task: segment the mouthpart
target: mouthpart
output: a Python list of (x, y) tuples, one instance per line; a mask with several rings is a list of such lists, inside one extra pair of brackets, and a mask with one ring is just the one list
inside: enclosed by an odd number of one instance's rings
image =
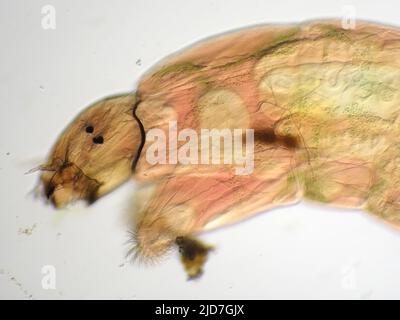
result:
[(79, 200), (83, 200), (90, 204), (97, 200), (97, 192), (101, 184), (98, 181), (87, 176), (79, 167), (72, 163), (64, 163), (55, 170), (45, 169), (40, 178), (43, 185), (43, 193), (46, 199), (56, 208), (63, 208), (69, 204)]

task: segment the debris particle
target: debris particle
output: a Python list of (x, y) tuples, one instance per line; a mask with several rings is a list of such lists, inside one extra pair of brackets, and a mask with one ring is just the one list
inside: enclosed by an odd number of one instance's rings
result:
[(141, 66), (142, 62), (141, 59), (137, 59), (136, 64), (136, 65)]
[(10, 281), (14, 283), (25, 296), (26, 298), (33, 299), (33, 295), (29, 293), (17, 279), (11, 274), (7, 271), (7, 273), (5, 270), (1, 269), (0, 272), (1, 275), (7, 275), (5, 276), (9, 277)]
[(27, 235), (28, 236), (32, 235), (33, 232), (36, 227), (36, 223), (30, 227), (26, 228), (20, 228), (18, 232), (18, 234), (22, 235), (23, 234)]

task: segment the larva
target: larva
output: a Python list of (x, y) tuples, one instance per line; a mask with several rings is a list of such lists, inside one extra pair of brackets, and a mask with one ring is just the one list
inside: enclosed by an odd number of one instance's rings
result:
[[(396, 226), (400, 221), (400, 168), (399, 131), (400, 95), (400, 30), (393, 28), (359, 21), (355, 29), (345, 31), (337, 21), (323, 21), (289, 26), (260, 26), (230, 33), (197, 44), (163, 61), (143, 76), (135, 92), (102, 100), (87, 109), (75, 119), (59, 138), (42, 169), (41, 179), (45, 195), (57, 208), (80, 199), (91, 202), (111, 191), (131, 177), (137, 181), (151, 183), (151, 193), (142, 206), (132, 230), (135, 246), (132, 250), (137, 257), (154, 260), (176, 245), (180, 248), (182, 259), (189, 277), (198, 276), (211, 248), (194, 238), (199, 233), (244, 219), (273, 207), (306, 199), (338, 207), (361, 208)], [(227, 139), (215, 148), (204, 143), (203, 134), (212, 130), (225, 131), (242, 144), (243, 149), (237, 150)], [(247, 156), (248, 146), (251, 153), (251, 170), (238, 172), (237, 163), (223, 160), (227, 155)], [(212, 151), (217, 151), (216, 161), (210, 161)]]

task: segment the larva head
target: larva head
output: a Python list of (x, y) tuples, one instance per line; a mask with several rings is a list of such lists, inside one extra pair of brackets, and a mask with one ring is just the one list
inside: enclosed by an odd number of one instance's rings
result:
[(135, 95), (131, 94), (106, 99), (94, 104), (82, 112), (63, 132), (54, 146), (46, 164), (41, 167), (43, 172), (41, 178), (45, 195), (56, 207), (62, 207), (76, 200), (86, 200), (89, 204), (127, 180), (132, 175), (132, 163), (137, 155), (141, 139), (141, 134), (138, 122), (133, 115), (133, 109), (135, 102)]

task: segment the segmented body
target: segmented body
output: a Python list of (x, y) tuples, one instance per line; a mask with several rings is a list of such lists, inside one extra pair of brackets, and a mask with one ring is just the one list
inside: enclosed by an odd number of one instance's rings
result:
[[(144, 77), (137, 90), (142, 103), (138, 106), (138, 114), (147, 130), (153, 127), (166, 127), (168, 120), (177, 119), (178, 128), (254, 128), (256, 133), (254, 173), (248, 176), (236, 176), (227, 167), (166, 165), (154, 167), (148, 165), (143, 157), (139, 162), (137, 179), (164, 179), (150, 207), (152, 212), (143, 220), (169, 216), (162, 213), (165, 208), (181, 207), (170, 216), (185, 221), (179, 233), (198, 231), (236, 221), (276, 205), (294, 202), (303, 198), (338, 206), (363, 208), (394, 223), (400, 222), (400, 170), (398, 165), (400, 161), (398, 116), (400, 111), (400, 32), (394, 29), (360, 22), (355, 30), (344, 30), (337, 22), (307, 24), (294, 27), (262, 27), (241, 31), (199, 44), (161, 63), (159, 67)], [(295, 144), (290, 146), (277, 143), (277, 136), (294, 138)], [(173, 229), (179, 226), (165, 217), (164, 224)]]
[[(135, 97), (117, 98), (97, 108), (109, 110), (119, 104), (125, 118), (131, 102), (135, 100), (134, 115), (142, 130), (143, 150), (139, 144), (139, 129), (134, 134), (134, 142), (125, 141), (112, 150), (104, 149), (110, 164), (118, 152), (123, 159), (134, 159), (136, 181), (151, 182), (146, 198), (140, 192), (136, 221), (133, 227), (136, 255), (145, 258), (159, 257), (176, 243), (181, 247), (186, 268), (190, 276), (199, 275), (209, 248), (193, 240), (185, 240), (200, 232), (238, 221), (272, 207), (308, 199), (331, 205), (364, 209), (395, 225), (400, 224), (400, 134), (399, 130), (400, 98), (400, 29), (360, 22), (354, 30), (344, 30), (338, 22), (325, 21), (292, 26), (262, 26), (222, 35), (191, 47), (163, 61), (143, 77), (139, 84)], [(236, 175), (233, 164), (187, 164), (171, 161), (167, 164), (150, 164), (146, 156), (151, 146), (149, 139), (144, 140), (144, 134), (155, 128), (163, 130), (168, 142), (170, 122), (176, 121), (178, 130), (191, 129), (198, 133), (203, 129), (254, 129), (254, 170), (249, 175)], [(108, 132), (118, 132), (118, 138), (126, 136), (125, 132), (105, 124)], [(82, 128), (72, 124), (74, 139), (78, 139)], [(99, 162), (102, 149), (96, 149), (100, 153), (92, 164), (103, 173)], [(97, 121), (88, 111), (80, 121)], [(118, 170), (122, 178), (126, 177), (126, 165), (122, 165)], [(68, 134), (58, 145), (70, 145)], [(126, 129), (136, 128), (136, 122), (128, 122)], [(103, 185), (107, 177), (99, 173)], [(179, 140), (176, 149), (186, 143)], [(76, 150), (75, 155), (79, 161), (80, 150)], [(107, 165), (108, 172), (113, 172), (112, 165)], [(112, 118), (115, 124), (118, 114)]]

